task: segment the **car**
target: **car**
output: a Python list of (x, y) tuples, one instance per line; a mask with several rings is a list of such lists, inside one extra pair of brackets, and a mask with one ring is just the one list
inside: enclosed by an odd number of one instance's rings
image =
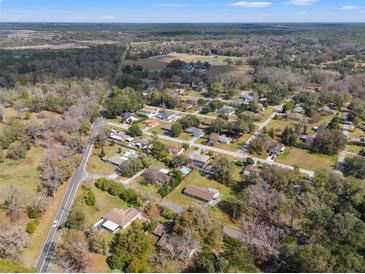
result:
[(52, 226), (53, 227), (57, 227), (58, 221), (59, 220), (54, 220)]

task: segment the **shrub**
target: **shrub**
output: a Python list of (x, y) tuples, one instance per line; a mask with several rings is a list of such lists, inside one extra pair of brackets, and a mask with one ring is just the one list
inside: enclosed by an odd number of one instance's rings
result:
[(39, 218), (44, 214), (45, 210), (45, 209), (40, 206), (29, 206), (28, 205), (27, 210), (28, 217), (34, 219)]
[(96, 198), (94, 193), (91, 191), (89, 191), (85, 193), (84, 200), (86, 205), (90, 206), (94, 206), (96, 202)]
[(36, 229), (39, 224), (39, 220), (33, 220), (29, 222), (28, 223), (26, 226), (26, 232), (30, 234), (33, 234), (34, 233)]
[(167, 219), (174, 219), (176, 217), (176, 213), (171, 210), (171, 209), (166, 208), (161, 212), (161, 216)]

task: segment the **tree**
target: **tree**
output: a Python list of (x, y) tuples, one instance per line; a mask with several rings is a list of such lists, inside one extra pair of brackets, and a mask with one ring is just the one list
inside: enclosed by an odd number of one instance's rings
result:
[(133, 123), (130, 128), (129, 128), (127, 132), (129, 136), (135, 137), (142, 136), (143, 134), (142, 130), (140, 128), (137, 123)]
[(14, 260), (19, 260), (24, 250), (27, 245), (27, 238), (25, 234), (23, 229), (19, 229), (11, 230), (5, 228), (5, 230), (3, 229), (0, 234), (0, 258), (2, 258)]
[(35, 197), (27, 208), (28, 217), (31, 218), (35, 219), (39, 218), (45, 213), (47, 204), (47, 200), (45, 196), (41, 195), (39, 195)]
[(27, 148), (24, 144), (20, 142), (16, 142), (16, 143), (11, 144), (8, 149), (6, 157), (13, 160), (19, 160), (25, 158), (26, 154)]
[(344, 148), (347, 142), (346, 137), (341, 131), (337, 130), (333, 130), (325, 128), (319, 131), (314, 139), (311, 149), (313, 152), (326, 154), (330, 155), (334, 155), (336, 154)]
[(84, 198), (85, 204), (89, 206), (94, 206), (96, 203), (96, 197), (94, 193), (90, 190), (86, 192)]
[(182, 131), (182, 126), (180, 122), (176, 122), (172, 124), (170, 133), (172, 137), (177, 137), (181, 135)]
[(359, 179), (364, 179), (365, 177), (365, 157), (363, 156), (353, 156), (355, 157), (346, 158), (344, 164), (344, 174), (347, 176), (352, 176)]
[(190, 127), (197, 126), (200, 124), (200, 120), (194, 115), (187, 115), (185, 116), (179, 120), (180, 123), (182, 127), (182, 129), (185, 129)]
[(5, 199), (4, 208), (6, 213), (10, 218), (11, 221), (16, 221), (19, 219), (20, 215), (23, 210), (23, 201), (22, 203), (23, 198), (21, 193), (19, 189), (12, 184), (10, 188), (9, 194), (6, 200)]
[(115, 234), (111, 248), (110, 255), (107, 260), (109, 266), (114, 269), (122, 270), (126, 272), (136, 271), (141, 272), (148, 272), (149, 267), (147, 259), (150, 254), (152, 250), (152, 246), (148, 238), (148, 236), (143, 230), (141, 224), (133, 223), (132, 225), (133, 227), (126, 233), (119, 233)]
[(70, 229), (83, 230), (85, 223), (85, 217), (86, 217), (83, 211), (74, 207), (68, 217), (64, 226)]
[(283, 143), (288, 146), (293, 146), (297, 145), (299, 140), (299, 136), (295, 130), (291, 127), (290, 126), (286, 126), (282, 134), (282, 136), (281, 138)]
[(220, 267), (219, 262), (217, 257), (209, 248), (205, 247), (199, 252), (199, 253), (195, 261), (194, 270), (194, 272), (203, 273), (215, 273), (220, 272)]
[(212, 170), (214, 171), (213, 178), (219, 182), (227, 185), (232, 183), (233, 177), (232, 178), (233, 170), (233, 163), (226, 158), (224, 157), (217, 157), (212, 163)]
[(88, 253), (88, 243), (86, 238), (84, 232), (70, 229), (72, 230), (68, 230), (62, 243), (57, 250), (56, 257), (56, 261), (61, 267), (65, 272), (85, 272), (87, 267), (90, 260), (90, 257)]
[(261, 154), (267, 151), (269, 145), (271, 141), (271, 138), (265, 133), (260, 133), (256, 138), (251, 141), (250, 146), (250, 150), (258, 154)]
[(97, 228), (91, 228), (87, 233), (87, 237), (88, 241), (89, 249), (91, 252), (101, 254), (105, 254), (107, 246), (105, 241), (104, 236), (101, 230)]
[(341, 119), (337, 116), (335, 116), (335, 118), (334, 116), (328, 125), (329, 130), (330, 129), (334, 129), (338, 130), (341, 129), (340, 120)]

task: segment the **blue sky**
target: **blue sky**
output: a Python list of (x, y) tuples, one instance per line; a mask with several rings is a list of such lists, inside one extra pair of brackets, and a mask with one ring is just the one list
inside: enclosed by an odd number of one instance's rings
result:
[(27, 22), (365, 22), (365, 0), (250, 0), (244, 1), (234, 0), (116, 0), (0, 0), (0, 21)]

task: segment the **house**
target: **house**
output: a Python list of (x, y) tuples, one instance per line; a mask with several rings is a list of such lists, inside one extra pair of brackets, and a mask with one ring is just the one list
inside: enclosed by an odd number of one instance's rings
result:
[(109, 136), (110, 139), (117, 142), (121, 142), (125, 141), (130, 142), (134, 140), (134, 138), (126, 134), (121, 134), (114, 132), (112, 132)]
[(164, 121), (171, 122), (177, 119), (179, 117), (175, 114), (170, 114), (161, 112), (156, 115), (155, 116), (156, 119)]
[(132, 222), (136, 220), (140, 220), (144, 222), (149, 221), (147, 217), (142, 213), (136, 209), (134, 208), (130, 208), (126, 210), (113, 208), (110, 212), (109, 212), (104, 215), (101, 222), (99, 220), (100, 225), (105, 229), (113, 233), (115, 233), (120, 229), (124, 229), (129, 226)]
[(214, 145), (215, 143), (228, 144), (233, 140), (225, 135), (220, 135), (216, 133), (211, 133), (209, 137), (209, 141), (208, 144), (210, 145)]
[(167, 132), (170, 132), (171, 130), (171, 125), (164, 125), (161, 129)]
[(144, 137), (146, 138), (136, 138), (132, 143), (131, 141), (130, 147), (136, 147), (140, 149), (144, 149), (149, 147), (150, 145), (151, 140), (152, 142), (152, 138), (148, 137)]
[(155, 120), (151, 119), (148, 119), (144, 121), (143, 124), (150, 128), (151, 128), (155, 127), (159, 125), (159, 122)]
[(244, 102), (244, 100), (240, 99), (236, 99), (231, 101), (231, 105), (236, 108), (239, 108)]
[(112, 164), (119, 167), (122, 163), (128, 160), (128, 158), (120, 155), (118, 154), (117, 154), (113, 156), (108, 159), (107, 161)]
[(194, 127), (190, 127), (185, 130), (185, 131), (190, 134), (195, 138), (200, 138), (204, 136), (205, 134), (205, 132), (201, 129)]
[(158, 110), (153, 108), (146, 107), (139, 111), (140, 114), (149, 118), (151, 118), (155, 117), (158, 113), (159, 112)]
[(172, 145), (167, 145), (169, 152), (174, 155), (177, 156), (181, 155), (184, 151), (184, 148), (178, 146)]
[(167, 184), (171, 181), (171, 177), (164, 172), (159, 169), (153, 168), (148, 168), (141, 174), (141, 178), (142, 177), (149, 183), (151, 183), (157, 185), (163, 185)]
[(298, 113), (290, 112), (292, 113), (288, 113), (287, 115), (287, 119), (290, 120), (297, 121), (301, 121), (305, 118), (304, 117), (302, 114)]
[(331, 109), (329, 106), (326, 105), (320, 108), (319, 109), (320, 112), (325, 114), (328, 115), (335, 115), (336, 113), (336, 111)]
[(139, 120), (139, 118), (135, 113), (127, 112), (122, 114), (123, 121), (129, 124), (133, 124), (131, 123), (135, 122)]
[(211, 126), (214, 121), (213, 119), (205, 119), (200, 123), (204, 126), (207, 127)]
[(312, 145), (315, 138), (315, 136), (303, 135), (301, 135), (300, 138), (301, 142), (302, 141), (306, 148), (310, 148)]
[(247, 176), (253, 174), (257, 174), (259, 170), (255, 165), (250, 164), (248, 165), (242, 170), (241, 174)]
[(278, 156), (279, 155), (285, 151), (285, 146), (281, 143), (275, 142), (273, 143), (269, 146), (268, 151), (269, 155), (276, 156)]
[(183, 193), (186, 195), (191, 197), (202, 201), (206, 203), (210, 203), (214, 200), (216, 200), (219, 196), (219, 192), (216, 190), (210, 189), (206, 189), (198, 187), (194, 185), (188, 185), (184, 188)]
[(203, 168), (207, 163), (209, 159), (209, 156), (207, 155), (202, 155), (198, 152), (195, 151), (191, 153), (190, 152), (189, 157), (193, 163), (193, 165), (194, 167)]
[(295, 113), (299, 113), (303, 114), (305, 111), (303, 107), (301, 106), (296, 106), (293, 110), (292, 112)]
[(325, 125), (320, 125), (318, 126), (314, 126), (312, 129), (313, 131), (318, 132), (328, 127)]
[(155, 229), (154, 229), (152, 233), (156, 236), (160, 238), (164, 235), (165, 231), (165, 229), (164, 225), (160, 224), (158, 224)]
[(227, 117), (233, 114), (234, 112), (234, 108), (226, 106), (225, 106), (218, 111), (219, 113), (220, 114)]

